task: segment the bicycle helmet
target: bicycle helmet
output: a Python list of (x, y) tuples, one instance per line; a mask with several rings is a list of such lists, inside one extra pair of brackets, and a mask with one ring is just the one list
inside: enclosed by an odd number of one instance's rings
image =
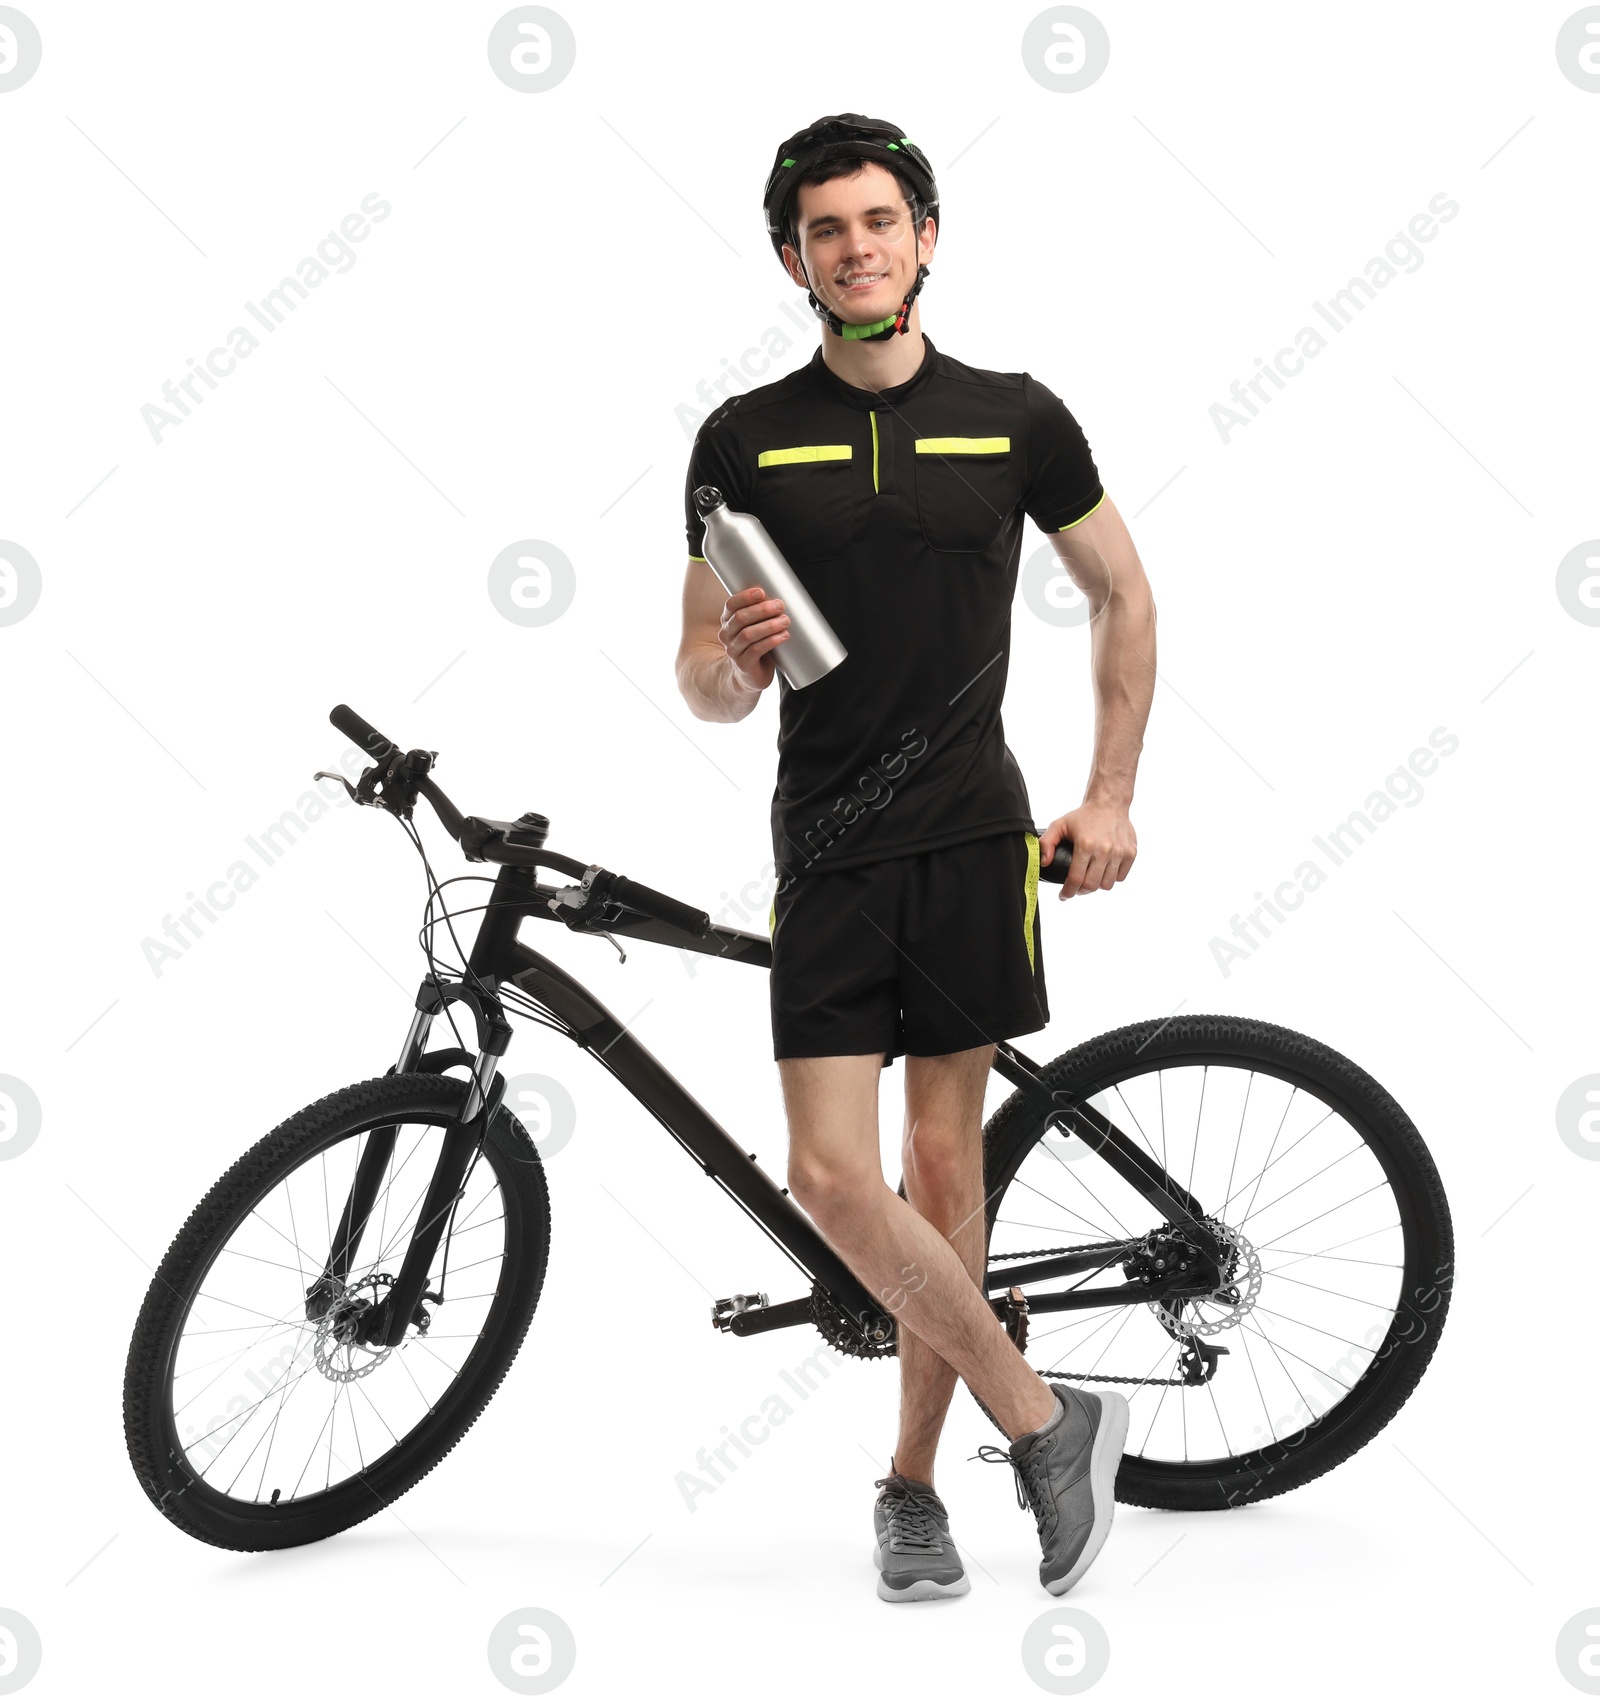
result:
[[(898, 132), (900, 127), (851, 112), (822, 118), (786, 140), (778, 150), (764, 190), (764, 208), (769, 239), (780, 259), (786, 240), (799, 253), (798, 240), (791, 234), (791, 213), (799, 179), (808, 169), (835, 159), (852, 157), (875, 161), (896, 172), (911, 184), (914, 221), (918, 231), (928, 215), (939, 225), (939, 197), (933, 170), (919, 148)], [(808, 302), (830, 331), (848, 340), (878, 340), (907, 331), (911, 306), (930, 269), (919, 262), (916, 280), (896, 313), (872, 325), (848, 325), (818, 300), (807, 275)]]

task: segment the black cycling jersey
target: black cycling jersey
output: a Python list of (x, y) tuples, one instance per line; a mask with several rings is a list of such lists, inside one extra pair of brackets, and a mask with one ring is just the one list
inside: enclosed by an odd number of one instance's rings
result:
[(819, 350), (806, 367), (776, 382), (730, 398), (700, 426), (691, 455), (685, 495), (689, 555), (702, 560), (703, 531), (692, 493), (704, 483), (719, 488), (731, 508), (758, 516), (849, 653), (838, 668), (803, 690), (779, 679), (778, 773), (772, 806), (773, 847), (781, 877), (906, 855), (1033, 824), (1025, 781), (1004, 740), (1001, 714), (1024, 514), (1047, 533), (1074, 526), (1098, 508), (1104, 493), (1083, 431), (1059, 398), (1029, 374), (978, 370), (944, 355), (924, 336), (924, 359), (912, 379), (881, 392), (857, 388), (828, 369)]

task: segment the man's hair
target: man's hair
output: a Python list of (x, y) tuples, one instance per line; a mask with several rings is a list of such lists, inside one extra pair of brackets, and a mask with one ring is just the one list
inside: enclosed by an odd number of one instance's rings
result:
[(799, 253), (797, 218), (801, 189), (807, 185), (818, 186), (842, 177), (853, 177), (869, 165), (881, 166), (893, 176), (903, 199), (911, 205), (914, 229), (919, 233), (929, 211), (907, 178), (898, 170), (882, 161), (858, 156), (844, 156), (820, 163), (804, 171), (796, 181), (788, 205), (786, 216), (785, 240)]

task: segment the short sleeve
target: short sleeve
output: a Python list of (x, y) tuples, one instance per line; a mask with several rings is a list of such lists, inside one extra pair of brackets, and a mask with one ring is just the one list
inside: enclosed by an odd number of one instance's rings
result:
[(1026, 486), (1022, 507), (1042, 532), (1055, 532), (1077, 524), (1096, 509), (1105, 496), (1094, 460), (1082, 429), (1060, 398), (1029, 374), (1024, 374), (1024, 403), (1028, 432)]
[(747, 511), (750, 504), (747, 475), (738, 435), (735, 397), (724, 402), (700, 425), (691, 450), (685, 488), (685, 514), (688, 551), (692, 559), (703, 560), (704, 524), (695, 508), (694, 493), (701, 485), (711, 485), (720, 490), (731, 508)]

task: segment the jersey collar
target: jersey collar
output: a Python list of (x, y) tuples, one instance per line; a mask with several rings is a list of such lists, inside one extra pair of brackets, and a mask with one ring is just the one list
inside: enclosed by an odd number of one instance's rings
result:
[(809, 363), (815, 382), (828, 394), (847, 405), (863, 411), (870, 411), (884, 402), (893, 406), (915, 394), (933, 375), (941, 359), (931, 339), (924, 333), (924, 358), (913, 376), (902, 384), (879, 391), (862, 389), (844, 380), (826, 366), (820, 346)]

